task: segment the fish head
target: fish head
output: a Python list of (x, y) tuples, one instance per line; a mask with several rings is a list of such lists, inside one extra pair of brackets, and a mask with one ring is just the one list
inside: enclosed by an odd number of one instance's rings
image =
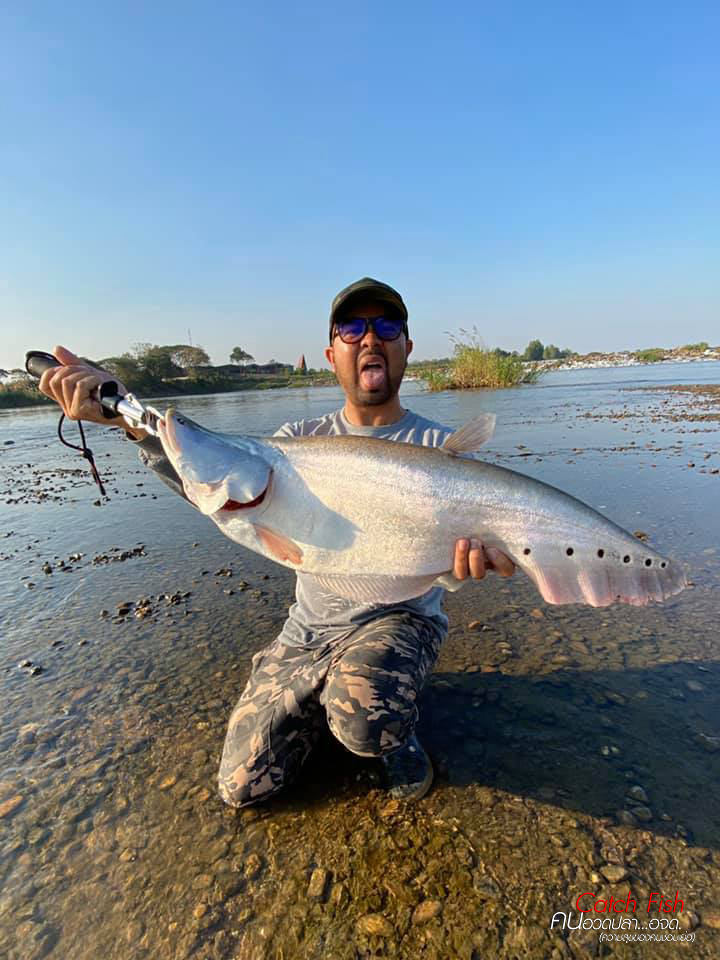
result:
[(180, 478), (186, 496), (204, 515), (212, 515), (220, 511), (233, 511), (258, 507), (264, 502), (270, 483), (272, 467), (267, 455), (267, 447), (259, 441), (246, 437), (227, 437), (208, 430), (170, 407), (158, 426), (159, 436), (165, 453)]

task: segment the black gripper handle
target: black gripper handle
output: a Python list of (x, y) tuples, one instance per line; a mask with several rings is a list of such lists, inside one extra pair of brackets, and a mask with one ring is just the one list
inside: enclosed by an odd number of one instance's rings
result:
[(54, 355), (41, 351), (28, 351), (26, 355), (25, 369), (32, 376), (39, 379), (46, 370), (61, 365)]

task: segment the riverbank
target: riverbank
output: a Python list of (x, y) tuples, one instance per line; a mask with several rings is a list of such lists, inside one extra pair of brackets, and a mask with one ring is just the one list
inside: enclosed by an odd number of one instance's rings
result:
[(715, 347), (699, 352), (692, 352), (679, 348), (668, 350), (640, 351), (647, 356), (638, 356), (638, 352), (625, 351), (607, 354), (595, 353), (577, 355), (561, 360), (537, 361), (538, 367), (544, 370), (598, 369), (604, 368), (671, 364), (672, 363), (698, 363), (720, 361), (720, 347)]
[[(183, 378), (165, 382), (159, 381), (154, 383), (151, 392), (152, 397), (167, 399), (178, 397), (210, 395), (255, 390), (266, 390), (288, 388), (301, 388), (336, 385), (335, 375), (328, 371), (321, 371), (311, 375), (297, 374), (259, 377), (255, 376), (233, 378), (232, 380), (208, 380)], [(52, 404), (53, 402), (41, 393), (34, 384), (24, 381), (19, 384), (0, 384), (0, 409), (8, 410)]]
[[(251, 376), (224, 381), (218, 380), (184, 379), (155, 383), (152, 392), (143, 395), (164, 399), (259, 390), (336, 386), (337, 382), (331, 370), (320, 370), (310, 375), (294, 374), (286, 375)], [(639, 359), (634, 352), (626, 351), (617, 353), (577, 355), (561, 360), (543, 360), (523, 363), (529, 374), (523, 381), (522, 375), (516, 379), (523, 382), (531, 382), (544, 373), (576, 370), (642, 366), (648, 364), (648, 360)], [(33, 384), (22, 383), (17, 386), (6, 383), (0, 385), (0, 409), (8, 410), (47, 405), (53, 402), (41, 394)], [(452, 361), (446, 360), (409, 362), (405, 381), (423, 381), (442, 390), (451, 372)], [(715, 347), (701, 353), (693, 353), (681, 348), (665, 351), (653, 362), (652, 366), (676, 363), (700, 363), (720, 360), (720, 347)], [(501, 378), (490, 384), (490, 389), (502, 385)]]

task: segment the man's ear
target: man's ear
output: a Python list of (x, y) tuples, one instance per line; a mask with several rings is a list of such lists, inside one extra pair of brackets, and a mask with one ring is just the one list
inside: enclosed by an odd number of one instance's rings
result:
[(412, 340), (407, 338), (406, 343), (406, 360), (412, 351), (414, 345)]
[(324, 352), (326, 359), (330, 366), (331, 370), (335, 371), (334, 350), (333, 346), (329, 346), (325, 348)]

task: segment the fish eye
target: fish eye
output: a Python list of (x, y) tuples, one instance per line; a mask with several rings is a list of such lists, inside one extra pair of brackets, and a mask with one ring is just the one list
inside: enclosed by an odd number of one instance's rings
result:
[(568, 547), (566, 550), (566, 552), (567, 556), (571, 556), (574, 554), (574, 550), (572, 547)]
[(528, 547), (525, 547), (523, 551), (524, 555), (530, 555), (531, 551), (532, 550)]
[(647, 558), (645, 562), (645, 565), (649, 567), (652, 563), (652, 560), (649, 558)]
[(631, 559), (629, 555), (625, 555), (623, 558), (623, 562), (626, 563), (630, 563)]
[(602, 549), (598, 549), (597, 554), (598, 557), (602, 559), (604, 556), (605, 551), (601, 548)]

